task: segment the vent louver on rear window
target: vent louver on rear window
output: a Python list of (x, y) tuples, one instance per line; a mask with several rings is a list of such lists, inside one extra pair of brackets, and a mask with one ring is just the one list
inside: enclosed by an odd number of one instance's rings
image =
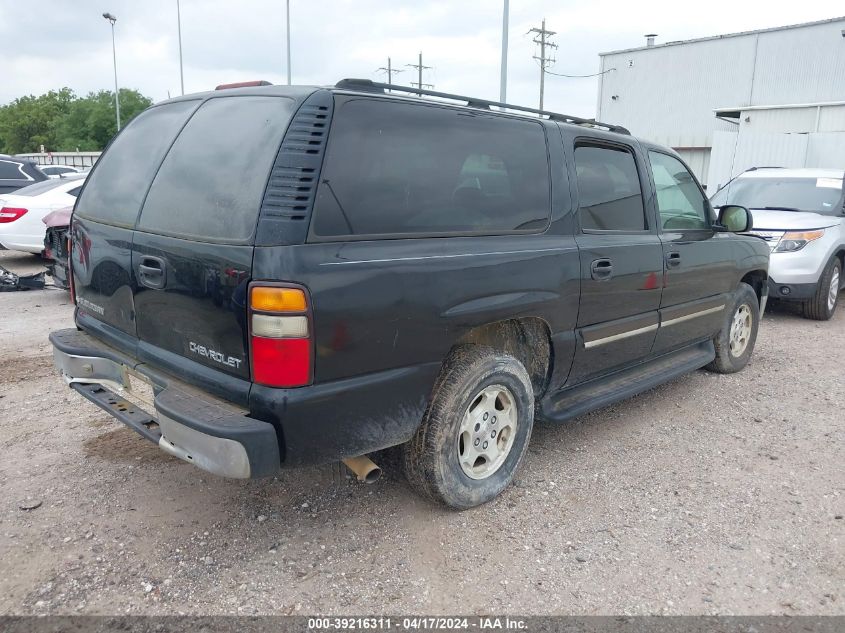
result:
[(262, 203), (255, 246), (299, 244), (305, 241), (325, 148), (333, 107), (333, 97), (331, 91), (319, 90), (305, 100), (290, 123), (273, 166)]

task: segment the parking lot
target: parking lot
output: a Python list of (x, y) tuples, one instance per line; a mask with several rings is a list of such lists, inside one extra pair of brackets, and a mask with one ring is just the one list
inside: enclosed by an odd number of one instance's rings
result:
[[(247, 482), (217, 478), (170, 457), (64, 387), (53, 370), (47, 332), (72, 325), (72, 305), (66, 292), (47, 290), (0, 294), (4, 317), (0, 323), (0, 432), (3, 438), (0, 481), (0, 613), (291, 614), (369, 613), (648, 614), (842, 614), (845, 582), (845, 379), (845, 309), (828, 322), (806, 321), (794, 310), (776, 306), (766, 312), (752, 363), (743, 373), (725, 376), (699, 371), (622, 403), (560, 426), (538, 425), (516, 484), (485, 506), (458, 514), (433, 506), (409, 491), (392, 451), (376, 456), (385, 469), (384, 479), (372, 486), (356, 484), (338, 466), (284, 471), (274, 478)], [(3, 252), (0, 264), (19, 273), (38, 270), (37, 258)]]

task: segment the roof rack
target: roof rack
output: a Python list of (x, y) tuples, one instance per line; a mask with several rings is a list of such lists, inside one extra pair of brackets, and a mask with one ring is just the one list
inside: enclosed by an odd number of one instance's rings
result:
[(464, 96), (424, 89), (374, 82), (367, 79), (348, 78), (341, 80), (335, 84), (335, 88), (384, 94), (388, 91), (405, 93), (462, 101), (469, 107), (489, 110), (493, 107), (521, 112), (526, 112), (546, 116), (550, 120), (559, 122), (605, 129), (612, 132), (630, 135), (630, 131), (622, 126), (600, 122), (593, 119), (587, 119), (539, 109)]

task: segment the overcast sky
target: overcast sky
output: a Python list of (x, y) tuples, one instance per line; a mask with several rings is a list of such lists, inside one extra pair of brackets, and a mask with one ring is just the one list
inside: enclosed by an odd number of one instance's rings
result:
[[(377, 71), (391, 56), (394, 66), (407, 71), (396, 76), (395, 83), (417, 81), (405, 64), (415, 63), (420, 50), (425, 64), (433, 67), (423, 77), (438, 90), (498, 99), (502, 0), (291, 0), (293, 83), (330, 84), (343, 77), (384, 78)], [(138, 89), (156, 102), (180, 94), (176, 8), (176, 0), (0, 0), (0, 103), (66, 86), (80, 94), (114, 87), (110, 27), (101, 15), (105, 10), (115, 14), (119, 86)], [(566, 74), (597, 73), (599, 52), (643, 45), (645, 33), (656, 32), (662, 42), (825, 19), (845, 14), (841, 0), (779, 1), (708, 0), (704, 2), (614, 0), (598, 1), (511, 0), (508, 101), (537, 107), (540, 74), (528, 30), (546, 18), (546, 29), (556, 31), (557, 61), (549, 70)], [(204, 91), (224, 82), (265, 79), (277, 84), (285, 82), (285, 0), (181, 0), (185, 92)], [(597, 82), (595, 78), (575, 79), (547, 76), (546, 108), (574, 115), (595, 116)]]

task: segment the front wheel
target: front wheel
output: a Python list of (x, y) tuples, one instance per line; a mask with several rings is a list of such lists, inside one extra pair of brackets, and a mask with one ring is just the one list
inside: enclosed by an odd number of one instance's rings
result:
[(804, 315), (808, 318), (815, 320), (829, 320), (834, 314), (838, 300), (840, 286), (842, 266), (838, 258), (834, 256), (828, 264), (820, 277), (815, 294), (812, 298), (804, 302)]
[(713, 362), (708, 365), (707, 369), (719, 373), (734, 373), (742, 370), (749, 362), (756, 340), (759, 324), (760, 315), (758, 298), (751, 286), (745, 283), (740, 283), (733, 301), (726, 312), (722, 327), (714, 340), (716, 356)]
[(403, 448), (404, 469), (409, 482), (417, 491), (434, 500), (456, 509), (465, 509), (487, 502), (495, 497), (511, 482), (528, 446), (534, 419), (534, 399), (531, 381), (523, 365), (510, 355), (482, 346), (464, 346), (453, 351), (446, 362), (433, 392), (432, 399), (416, 434)]

